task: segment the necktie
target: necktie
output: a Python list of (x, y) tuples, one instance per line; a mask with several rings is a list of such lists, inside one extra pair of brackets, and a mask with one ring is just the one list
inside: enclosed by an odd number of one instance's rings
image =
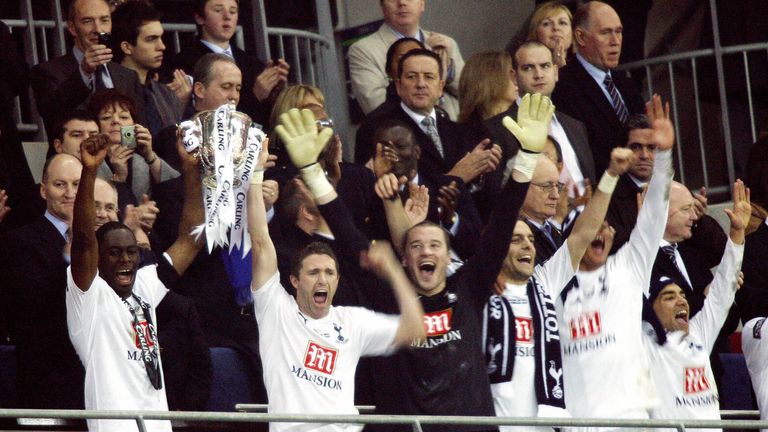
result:
[(552, 246), (556, 249), (558, 248), (557, 243), (556, 243), (552, 234), (552, 227), (549, 223), (545, 222), (542, 226), (542, 230), (546, 237), (549, 241)]
[(675, 251), (676, 251), (676, 244), (672, 244), (670, 245), (662, 246), (661, 249), (662, 251), (667, 257), (671, 262), (675, 269), (682, 275), (682, 273), (677, 263)]
[(437, 131), (434, 119), (428, 116), (421, 121), (421, 125), (425, 127), (427, 133), (430, 137), (434, 145), (441, 157), (445, 156), (441, 140), (438, 131)]
[(606, 74), (603, 82), (610, 95), (613, 108), (619, 120), (622, 124), (626, 123), (629, 115), (626, 107), (622, 100), (610, 74)]
[(104, 75), (106, 72), (106, 65), (99, 65), (96, 70), (94, 74), (94, 91), (98, 91), (106, 89), (106, 85), (104, 81)]

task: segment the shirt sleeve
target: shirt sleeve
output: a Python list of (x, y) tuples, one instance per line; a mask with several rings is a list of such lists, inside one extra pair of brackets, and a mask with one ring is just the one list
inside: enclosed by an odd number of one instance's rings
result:
[(567, 283), (572, 279), (575, 274), (574, 268), (571, 262), (569, 247), (567, 241), (542, 265), (535, 266), (534, 274), (536, 278), (549, 294), (552, 299), (557, 299)]
[(105, 294), (112, 291), (111, 287), (99, 276), (98, 271), (87, 291), (83, 291), (75, 284), (72, 274), (71, 265), (67, 269), (67, 283), (66, 302), (68, 331), (72, 342), (78, 352), (90, 352), (95, 328), (98, 324), (96, 318), (99, 306)]
[(644, 202), (638, 214), (637, 223), (630, 235), (629, 240), (615, 255), (615, 261), (627, 266), (630, 273), (635, 279), (635, 283), (628, 283), (629, 286), (645, 291), (649, 285), (651, 272), (665, 228), (669, 204), (669, 192), (673, 171), (671, 166), (672, 156), (670, 150), (656, 152), (652, 178), (649, 184)]
[(267, 330), (270, 326), (274, 326), (279, 322), (281, 310), (289, 306), (294, 299), (287, 293), (280, 283), (280, 274), (277, 270), (270, 279), (255, 291), (252, 290), (252, 296), (254, 304), (254, 314), (261, 330)]
[(737, 285), (737, 279), (743, 259), (744, 245), (738, 245), (732, 242), (729, 237), (727, 242), (725, 252), (720, 263), (717, 268), (714, 278), (710, 285), (709, 293), (705, 299), (703, 308), (690, 321), (691, 332), (697, 335), (704, 344), (708, 351), (712, 350), (714, 343), (734, 301)]
[(156, 265), (149, 265), (139, 269), (136, 276), (136, 281), (134, 285), (137, 294), (143, 298), (144, 298), (155, 308), (159, 305), (162, 300), (169, 291), (159, 278)]
[(397, 348), (394, 343), (395, 336), (399, 325), (400, 317), (396, 315), (391, 315), (379, 313), (363, 308), (356, 307), (351, 309), (355, 312), (355, 322), (360, 323), (360, 334), (361, 356), (380, 356), (393, 354)]

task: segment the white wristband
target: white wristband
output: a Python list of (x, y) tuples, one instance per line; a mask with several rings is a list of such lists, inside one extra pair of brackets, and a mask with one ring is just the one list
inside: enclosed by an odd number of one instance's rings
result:
[(532, 153), (524, 151), (521, 148), (517, 153), (513, 159), (513, 168), (524, 175), (526, 181), (531, 181), (535, 170), (540, 153)]
[(612, 194), (616, 186), (619, 179), (619, 176), (614, 176), (610, 174), (606, 171), (602, 176), (598, 184), (598, 190), (608, 194)]
[(261, 184), (263, 183), (264, 171), (263, 169), (255, 169), (251, 175), (251, 177), (249, 183), (252, 185), (257, 184)]
[(319, 163), (314, 163), (306, 167), (300, 169), (301, 176), (308, 189), (312, 192), (314, 198), (319, 198), (333, 191), (333, 187), (328, 180), (322, 168)]

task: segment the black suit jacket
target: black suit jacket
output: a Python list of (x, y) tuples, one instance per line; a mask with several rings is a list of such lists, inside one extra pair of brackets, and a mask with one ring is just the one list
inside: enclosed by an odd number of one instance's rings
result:
[(553, 239), (555, 243), (554, 247), (546, 236), (546, 234), (532, 223), (526, 219), (526, 223), (530, 228), (534, 236), (534, 246), (536, 251), (535, 260), (536, 265), (542, 264), (548, 260), (557, 250), (563, 244), (564, 239), (561, 233), (553, 227), (552, 234)]
[(168, 292), (156, 309), (158, 325), (158, 337), (161, 348), (163, 375), (169, 410), (201, 411), (205, 409), (210, 395), (213, 376), (212, 360), (197, 311), (192, 300), (173, 292)]
[(742, 322), (746, 322), (754, 317), (764, 317), (768, 315), (768, 267), (766, 263), (768, 259), (768, 227), (765, 223), (761, 223), (758, 229), (746, 237), (742, 270), (744, 274), (744, 284), (736, 294), (736, 301)]
[(440, 155), (432, 140), (401, 107), (399, 103), (390, 105), (388, 109), (384, 110), (375, 116), (369, 115), (366, 121), (362, 124), (357, 136), (357, 146), (365, 146), (373, 141), (373, 137), (377, 126), (382, 120), (391, 118), (399, 120), (410, 126), (417, 142), (421, 148), (421, 156), (419, 162), (419, 173), (433, 179), (448, 172), (464, 155), (467, 150), (463, 142), (463, 134), (461, 134), (461, 127), (449, 119), (444, 111), (436, 108), (437, 126), (445, 156)]
[[(79, 69), (79, 65), (74, 55), (70, 53), (37, 65), (31, 70), (31, 84), (34, 91), (36, 105), (44, 121), (48, 137), (52, 139), (53, 131), (63, 114), (78, 108), (86, 108), (91, 95), (93, 91), (83, 82)], [(115, 88), (133, 98), (137, 111), (136, 123), (146, 125), (143, 97), (137, 74), (133, 71), (111, 61), (107, 66)]]
[[(610, 157), (610, 150), (618, 145), (623, 144), (618, 142), (623, 128), (610, 102), (606, 97), (597, 83), (580, 63), (578, 59), (574, 59), (559, 71), (559, 80), (553, 93), (552, 98), (558, 110), (567, 114), (584, 123), (587, 129), (589, 142), (595, 162), (596, 173), (600, 173), (607, 168)], [(644, 104), (635, 83), (625, 76), (622, 72), (615, 71), (611, 74), (615, 84), (623, 99), (630, 115), (644, 112)]]
[[(264, 63), (234, 45), (230, 45), (236, 63), (242, 74), (242, 89), (238, 109), (247, 114), (255, 121), (263, 125), (266, 131), (268, 127), (268, 121), (271, 107), (268, 102), (260, 103), (253, 93), (252, 89), (255, 79), (264, 69)], [(169, 67), (163, 67), (163, 75), (168, 80), (172, 79), (172, 69), (183, 69), (186, 74), (193, 75), (195, 63), (204, 55), (213, 52), (198, 39), (192, 45), (179, 52), (171, 61), (166, 63)]]
[(2, 294), (2, 303), (7, 315), (11, 337), (16, 344), (17, 372), (17, 392), (20, 408), (84, 409), (83, 390), (84, 370), (70, 341), (66, 322), (66, 269), (68, 265), (63, 258), (64, 238), (46, 218), (41, 217), (30, 224), (8, 233), (0, 242), (0, 267)]

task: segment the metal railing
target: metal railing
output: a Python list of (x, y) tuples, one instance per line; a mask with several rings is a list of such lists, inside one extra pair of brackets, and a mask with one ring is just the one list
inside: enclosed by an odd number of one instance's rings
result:
[[(730, 186), (734, 181), (737, 173), (730, 111), (729, 98), (733, 98), (733, 94), (728, 93), (726, 84), (724, 56), (741, 56), (744, 74), (746, 98), (752, 143), (756, 141), (758, 136), (755, 105), (753, 98), (753, 81), (754, 77), (750, 76), (750, 54), (762, 52), (768, 53), (768, 42), (747, 44), (725, 47), (721, 46), (716, 0), (710, 0), (709, 5), (713, 39), (713, 48), (660, 56), (621, 65), (619, 69), (633, 74), (644, 73), (648, 99), (658, 87), (668, 85), (669, 94), (666, 99), (670, 101), (673, 119), (675, 124), (677, 144), (676, 148), (677, 170), (681, 182), (686, 183), (690, 177), (686, 172), (691, 166), (691, 161), (686, 161), (683, 150), (691, 143), (682, 141), (680, 116), (681, 112), (689, 113), (691, 105), (678, 103), (679, 94), (676, 87), (680, 82), (676, 77), (675, 69), (685, 69), (693, 87), (693, 107), (695, 111), (695, 135), (698, 142), (698, 155), (703, 183), (710, 191), (723, 193), (729, 196)], [(717, 96), (720, 113), (720, 123), (716, 129), (721, 130), (726, 162), (727, 181), (714, 184), (710, 174), (713, 168), (713, 163), (705, 148), (705, 137), (711, 139), (706, 130), (703, 118), (698, 70), (699, 62), (704, 59), (713, 59), (715, 63), (715, 72), (717, 83)], [(763, 85), (767, 84), (764, 77), (759, 77)], [(662, 82), (654, 86), (655, 79)], [(733, 88), (733, 82), (728, 84)]]
[(137, 411), (104, 411), (0, 409), (0, 418), (26, 418), (97, 419), (134, 420), (140, 432), (147, 431), (145, 422), (149, 420), (164, 420), (192, 422), (265, 423), (270, 422), (360, 424), (398, 424), (411, 426), (414, 432), (422, 432), (422, 425), (446, 425), (523, 426), (581, 427), (644, 428), (671, 428), (683, 432), (689, 428), (708, 429), (755, 429), (768, 428), (768, 421), (742, 420), (662, 420), (547, 418), (478, 417), (462, 416), (416, 416), (394, 415), (332, 415), (298, 414), (228, 413)]

